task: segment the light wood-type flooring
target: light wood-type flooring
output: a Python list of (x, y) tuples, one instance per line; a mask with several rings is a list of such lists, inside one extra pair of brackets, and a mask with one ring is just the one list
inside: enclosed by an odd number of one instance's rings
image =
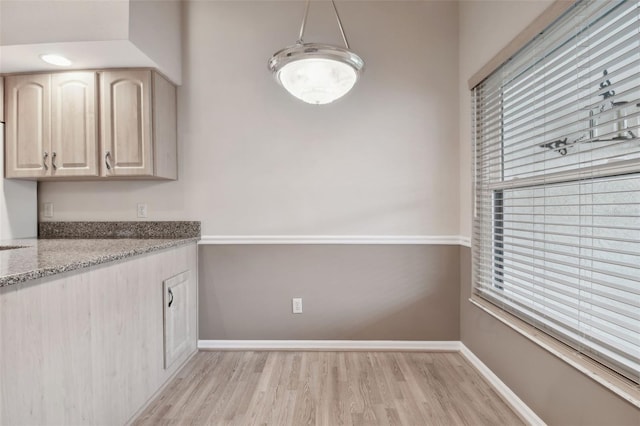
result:
[(459, 353), (379, 352), (225, 352), (199, 352), (167, 387), (135, 421), (134, 425), (331, 425), (522, 425), (522, 421), (485, 381), (475, 369)]

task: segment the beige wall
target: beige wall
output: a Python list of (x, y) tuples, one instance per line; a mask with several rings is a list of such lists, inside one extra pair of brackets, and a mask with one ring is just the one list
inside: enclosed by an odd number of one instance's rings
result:
[(15, 45), (62, 42), (118, 40), (126, 39), (128, 35), (129, 9), (128, 1), (117, 0), (84, 1), (70, 0), (1, 0), (0, 5), (0, 45)]
[(181, 42), (182, 4), (180, 0), (129, 0), (129, 40), (148, 56), (165, 75), (178, 85), (182, 83), (182, 61)]
[(471, 304), (468, 300), (471, 294), (471, 252), (469, 248), (460, 247), (460, 276), (461, 280), (460, 301), (461, 341), (477, 356), (548, 425), (591, 425), (595, 426), (610, 425), (620, 426), (624, 425), (637, 426), (640, 422), (640, 410), (623, 399), (489, 315)]
[[(338, 6), (351, 46), (367, 61), (365, 75), (351, 94), (333, 105), (317, 107), (296, 101), (275, 83), (266, 66), (268, 58), (277, 50), (295, 42), (305, 2), (243, 1), (190, 1), (185, 4), (183, 27), (183, 84), (179, 89), (179, 182), (49, 182), (39, 184), (39, 203), (54, 202), (55, 220), (136, 220), (136, 202), (148, 203), (149, 220), (202, 220), (204, 235), (282, 235), (456, 235), (458, 231), (458, 193), (457, 2), (372, 1), (339, 2)], [(313, 2), (306, 40), (340, 43), (339, 34), (328, 2)]]
[[(200, 306), (200, 339), (280, 339), (425, 340), (459, 340), (459, 267), (457, 246), (355, 245), (230, 245), (200, 247), (200, 282), (199, 300)], [(303, 314), (292, 314), (292, 297), (303, 297)]]

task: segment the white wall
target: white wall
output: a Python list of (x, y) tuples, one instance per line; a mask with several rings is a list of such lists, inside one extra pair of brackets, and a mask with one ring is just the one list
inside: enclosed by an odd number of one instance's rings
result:
[(155, 62), (157, 67), (176, 84), (182, 84), (181, 39), (181, 10), (182, 6), (180, 0), (130, 0), (129, 5), (129, 40)]
[(471, 154), (472, 150), (471, 127), (471, 99), (467, 81), (476, 72), (551, 4), (553, 0), (494, 1), (480, 0), (460, 1), (459, 12), (459, 106), (460, 178), (460, 222), (459, 227), (461, 236), (470, 237), (472, 226), (472, 165)]
[(128, 0), (98, 0), (88, 1), (66, 0), (2, 0), (0, 7), (0, 45), (15, 45), (62, 42), (119, 40), (127, 39), (128, 33), (129, 9)]
[[(352, 93), (337, 103), (322, 107), (307, 105), (292, 98), (275, 82), (265, 66), (272, 53), (296, 40), (304, 2), (189, 2), (185, 4), (183, 27), (183, 86), (179, 88), (179, 181), (173, 182), (41, 182), (38, 202), (55, 202), (55, 220), (135, 220), (136, 202), (148, 202), (150, 220), (177, 219), (202, 220), (204, 235), (252, 234), (291, 234), (456, 235), (459, 224), (458, 80), (457, 9), (456, 2), (340, 2), (338, 6), (352, 47), (366, 60), (366, 72)], [(313, 2), (306, 41), (340, 42), (340, 38), (327, 2)]]

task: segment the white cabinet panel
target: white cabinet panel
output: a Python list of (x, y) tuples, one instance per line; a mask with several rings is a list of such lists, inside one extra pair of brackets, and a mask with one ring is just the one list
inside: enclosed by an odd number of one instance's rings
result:
[[(197, 248), (195, 243), (117, 262), (0, 288), (0, 425), (41, 425), (84, 424), (109, 425), (126, 424), (196, 350), (197, 290)], [(162, 280), (167, 280), (174, 292), (176, 319), (174, 327), (177, 344), (173, 364), (168, 368), (164, 367)], [(187, 271), (185, 281), (182, 271)]]
[(190, 272), (186, 271), (164, 281), (163, 285), (164, 291), (164, 369), (168, 368), (186, 352), (190, 350), (191, 323), (189, 320), (191, 301), (191, 286), (189, 285), (190, 277)]

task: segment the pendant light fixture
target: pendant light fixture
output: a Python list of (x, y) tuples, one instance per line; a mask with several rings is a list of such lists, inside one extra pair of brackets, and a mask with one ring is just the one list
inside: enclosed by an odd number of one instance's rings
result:
[(268, 66), (276, 79), (289, 93), (305, 102), (312, 104), (325, 104), (330, 103), (340, 98), (350, 91), (357, 81), (364, 67), (364, 62), (357, 54), (350, 50), (344, 30), (334, 0), (331, 0), (338, 25), (345, 47), (314, 43), (304, 43), (303, 38), (311, 0), (307, 0), (305, 11), (300, 30), (299, 37), (295, 45), (287, 47), (277, 52), (270, 58)]

